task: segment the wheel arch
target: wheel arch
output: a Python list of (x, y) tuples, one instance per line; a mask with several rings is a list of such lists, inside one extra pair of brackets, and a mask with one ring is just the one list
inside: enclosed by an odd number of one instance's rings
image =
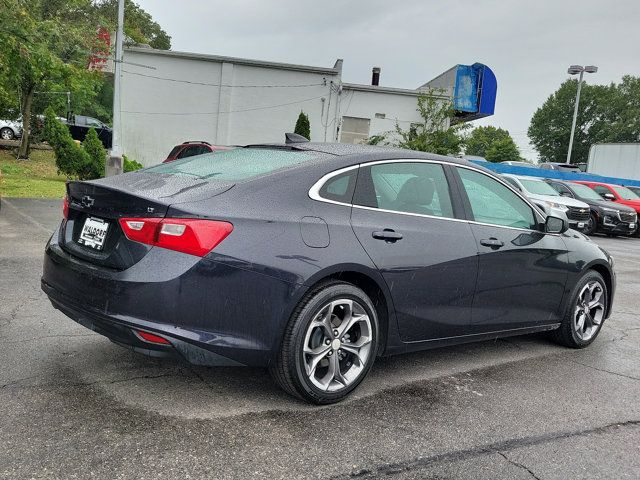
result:
[(333, 280), (342, 281), (353, 285), (364, 291), (371, 300), (376, 310), (379, 323), (380, 334), (379, 356), (384, 354), (389, 347), (396, 347), (401, 345), (392, 299), (388, 288), (382, 276), (377, 270), (357, 264), (346, 264), (334, 266), (318, 272), (301, 285), (285, 314), (286, 318), (285, 326), (298, 303), (310, 292), (314, 290), (319, 284)]
[(605, 318), (608, 318), (611, 312), (612, 308), (613, 298), (615, 285), (614, 284), (613, 275), (610, 266), (603, 263), (593, 263), (584, 269), (583, 268), (583, 273), (589, 270), (593, 270), (600, 274), (604, 279), (608, 294), (607, 309), (605, 313)]

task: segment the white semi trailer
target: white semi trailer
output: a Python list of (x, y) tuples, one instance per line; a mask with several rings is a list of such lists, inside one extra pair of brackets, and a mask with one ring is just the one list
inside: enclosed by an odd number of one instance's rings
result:
[(595, 144), (591, 146), (589, 153), (587, 168), (586, 172), (604, 176), (640, 180), (640, 143), (609, 143), (607, 144)]

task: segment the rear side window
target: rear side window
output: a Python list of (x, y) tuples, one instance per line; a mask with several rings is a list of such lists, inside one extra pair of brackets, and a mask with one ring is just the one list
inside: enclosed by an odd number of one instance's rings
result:
[(305, 152), (296, 152), (272, 149), (262, 149), (238, 148), (229, 150), (190, 157), (159, 165), (145, 169), (145, 172), (190, 177), (213, 181), (242, 181), (273, 172), (277, 170), (297, 165), (316, 158), (313, 154)]
[(398, 162), (361, 167), (354, 199), (354, 204), (392, 211), (451, 218), (454, 216), (448, 183), (442, 165), (422, 162)]
[(175, 156), (177, 153), (182, 147), (182, 145), (177, 145), (179, 146), (175, 146), (171, 151), (168, 156), (169, 157)]
[(345, 203), (350, 204), (352, 200), (356, 177), (357, 169), (354, 169), (331, 178), (320, 188), (319, 196), (325, 199)]

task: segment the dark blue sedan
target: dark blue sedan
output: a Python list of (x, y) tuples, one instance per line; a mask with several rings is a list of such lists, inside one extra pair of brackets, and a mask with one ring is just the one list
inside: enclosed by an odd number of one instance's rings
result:
[(581, 234), (568, 229), (565, 219), (545, 215), (511, 187), (481, 167), (462, 160), (398, 149), (334, 144), (288, 143), (252, 146), (198, 156), (100, 180), (68, 183), (63, 221), (46, 246), (42, 287), (57, 310), (119, 344), (153, 356), (178, 356), (194, 364), (266, 366), (285, 391), (314, 403), (333, 403), (345, 397), (363, 380), (377, 356), (545, 330), (567, 347), (582, 348), (593, 342), (610, 312), (616, 282), (611, 256)]

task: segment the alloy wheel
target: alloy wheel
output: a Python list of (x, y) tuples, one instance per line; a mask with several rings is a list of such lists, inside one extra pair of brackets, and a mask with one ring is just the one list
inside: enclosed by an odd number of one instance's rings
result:
[(604, 293), (604, 287), (598, 280), (592, 280), (583, 287), (578, 295), (577, 302), (574, 314), (574, 324), (576, 335), (583, 341), (588, 341), (592, 339), (597, 332), (605, 314)]
[(10, 140), (14, 138), (14, 135), (12, 131), (8, 128), (3, 128), (5, 129), (0, 130), (0, 138), (2, 138), (4, 140)]
[(336, 392), (349, 386), (359, 377), (366, 365), (371, 353), (372, 341), (372, 330), (371, 319), (361, 304), (356, 301), (346, 298), (340, 298), (332, 301), (321, 308), (307, 327), (303, 348), (303, 361), (307, 377), (315, 387), (328, 392)]

